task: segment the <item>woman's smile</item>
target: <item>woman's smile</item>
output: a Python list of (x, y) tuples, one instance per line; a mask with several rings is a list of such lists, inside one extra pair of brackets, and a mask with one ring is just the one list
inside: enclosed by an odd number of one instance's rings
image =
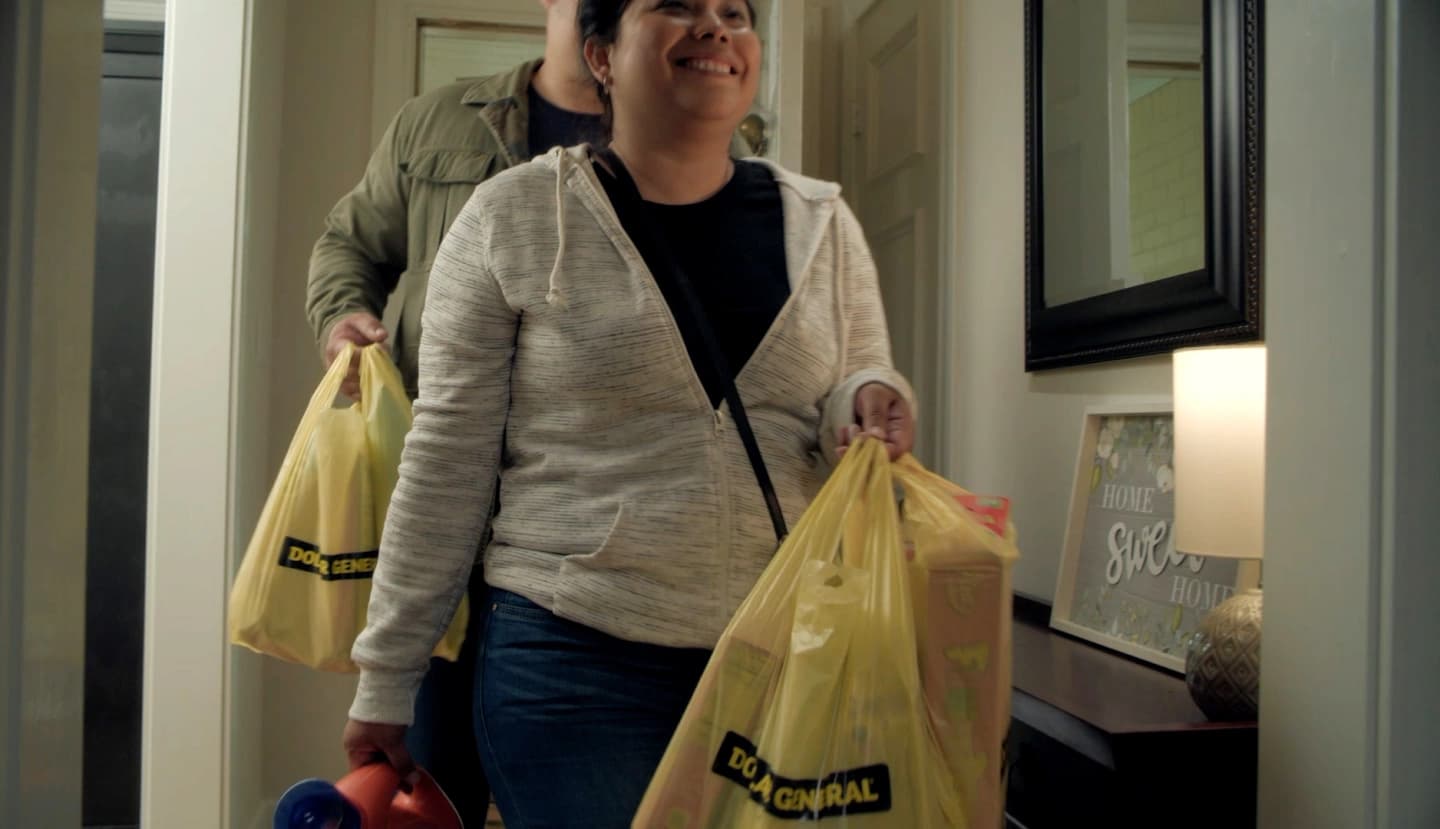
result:
[(714, 59), (700, 58), (682, 58), (674, 62), (676, 66), (709, 75), (734, 76), (739, 74), (737, 69), (729, 63)]

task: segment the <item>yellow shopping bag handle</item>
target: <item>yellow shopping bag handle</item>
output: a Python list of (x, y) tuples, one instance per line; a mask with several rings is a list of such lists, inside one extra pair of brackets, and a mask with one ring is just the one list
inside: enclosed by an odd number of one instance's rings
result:
[(302, 454), (303, 442), (313, 433), (316, 422), (326, 410), (332, 409), (347, 375), (354, 353), (354, 344), (347, 342), (332, 363), (315, 390), (300, 420), (284, 459), (280, 477), (285, 478), (291, 465), (298, 462)]
[[(317, 386), (298, 425), (284, 461), (288, 465), (300, 456), (298, 441), (313, 432), (317, 421), (324, 413), (334, 407), (355, 355), (356, 345), (347, 341)], [(381, 346), (372, 344), (361, 349), (361, 395), (373, 407), (379, 396), (366, 391), (376, 391), (380, 384), (399, 390), (400, 398), (405, 399), (403, 383), (394, 364), (384, 353)]]

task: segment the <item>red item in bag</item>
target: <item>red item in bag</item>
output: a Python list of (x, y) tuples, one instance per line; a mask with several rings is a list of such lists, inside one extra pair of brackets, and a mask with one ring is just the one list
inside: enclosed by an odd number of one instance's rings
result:
[(1010, 499), (1002, 496), (982, 495), (964, 493), (955, 495), (955, 500), (976, 516), (984, 526), (998, 536), (1004, 537), (1011, 507)]

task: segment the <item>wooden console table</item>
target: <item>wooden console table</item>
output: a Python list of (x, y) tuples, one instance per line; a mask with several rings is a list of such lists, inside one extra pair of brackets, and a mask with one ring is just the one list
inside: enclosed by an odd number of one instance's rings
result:
[(1181, 677), (1049, 629), (1048, 606), (1017, 596), (1014, 635), (1012, 724), (1007, 744), (1007, 826), (1013, 829), (1045, 829), (1091, 825), (1110, 827), (1211, 827), (1221, 829), (1254, 827), (1258, 737), (1256, 723), (1210, 723), (1193, 703)]

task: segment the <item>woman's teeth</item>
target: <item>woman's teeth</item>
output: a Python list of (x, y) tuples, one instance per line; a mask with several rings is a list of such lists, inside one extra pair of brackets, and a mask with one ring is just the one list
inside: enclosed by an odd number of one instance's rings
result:
[(705, 72), (723, 75), (728, 75), (732, 74), (732, 70), (728, 65), (714, 61), (699, 59), (689, 59), (681, 62), (682, 66), (695, 70)]

